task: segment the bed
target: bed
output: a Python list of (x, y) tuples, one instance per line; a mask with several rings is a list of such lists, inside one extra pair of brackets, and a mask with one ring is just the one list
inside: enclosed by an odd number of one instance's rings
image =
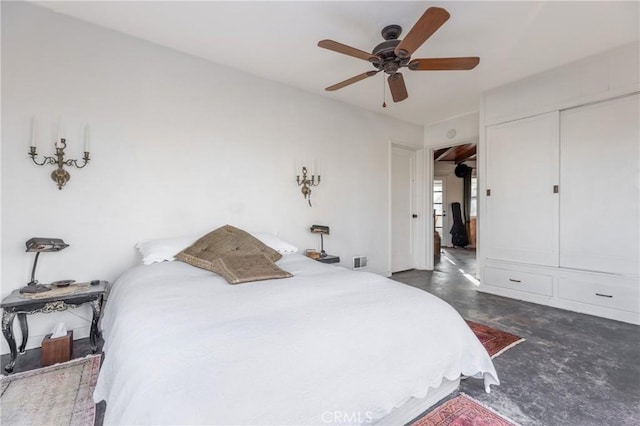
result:
[(102, 320), (105, 358), (94, 395), (94, 401), (107, 400), (104, 424), (220, 424), (231, 425), (404, 424), (457, 388), (461, 374), (484, 380), (485, 389), (500, 383), (489, 355), (458, 313), (445, 302), (421, 290), (373, 274), (320, 263), (296, 253), (287, 253), (276, 264), (294, 277), (230, 285), (220, 275), (177, 261), (135, 266), (123, 274), (112, 286)]

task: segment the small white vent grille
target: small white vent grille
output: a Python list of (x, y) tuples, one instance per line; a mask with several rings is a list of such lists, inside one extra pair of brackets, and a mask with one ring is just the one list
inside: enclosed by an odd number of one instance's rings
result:
[(368, 258), (365, 256), (357, 256), (353, 258), (353, 269), (356, 270), (366, 268), (368, 263)]

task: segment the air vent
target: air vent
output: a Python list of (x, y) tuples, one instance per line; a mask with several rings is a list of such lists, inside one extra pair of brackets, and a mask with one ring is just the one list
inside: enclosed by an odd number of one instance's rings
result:
[(358, 256), (353, 258), (353, 269), (356, 270), (366, 268), (368, 263), (368, 258), (365, 256)]

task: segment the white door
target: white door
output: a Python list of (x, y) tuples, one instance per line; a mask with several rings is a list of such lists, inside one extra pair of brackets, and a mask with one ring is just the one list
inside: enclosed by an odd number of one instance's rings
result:
[(567, 110), (561, 113), (560, 254), (560, 266), (564, 267), (632, 275), (640, 275), (640, 201), (638, 187), (640, 124), (639, 97), (636, 95)]
[(414, 245), (414, 227), (417, 219), (414, 217), (415, 199), (416, 151), (408, 148), (393, 145), (391, 152), (391, 247), (391, 273), (415, 268), (416, 263)]
[(555, 188), (559, 179), (559, 112), (554, 112), (495, 126), (487, 127), (487, 192), (486, 196), (487, 216), (487, 232), (483, 233), (487, 241), (487, 257), (492, 259), (530, 263), (551, 266), (558, 266), (558, 219), (559, 197)]

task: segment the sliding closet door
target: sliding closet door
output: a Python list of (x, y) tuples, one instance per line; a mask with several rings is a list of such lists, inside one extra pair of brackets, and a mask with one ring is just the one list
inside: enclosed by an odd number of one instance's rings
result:
[(503, 260), (550, 266), (558, 266), (558, 194), (554, 193), (554, 186), (558, 184), (558, 157), (559, 113), (554, 112), (494, 126), (487, 127), (486, 150), (487, 163), (486, 174), (487, 190), (491, 192), (486, 194), (487, 218), (487, 231), (483, 235), (487, 242), (486, 254), (489, 259)]
[(560, 266), (565, 267), (639, 276), (640, 240), (639, 153), (640, 127), (639, 96), (635, 95), (568, 110), (561, 112), (561, 163)]

